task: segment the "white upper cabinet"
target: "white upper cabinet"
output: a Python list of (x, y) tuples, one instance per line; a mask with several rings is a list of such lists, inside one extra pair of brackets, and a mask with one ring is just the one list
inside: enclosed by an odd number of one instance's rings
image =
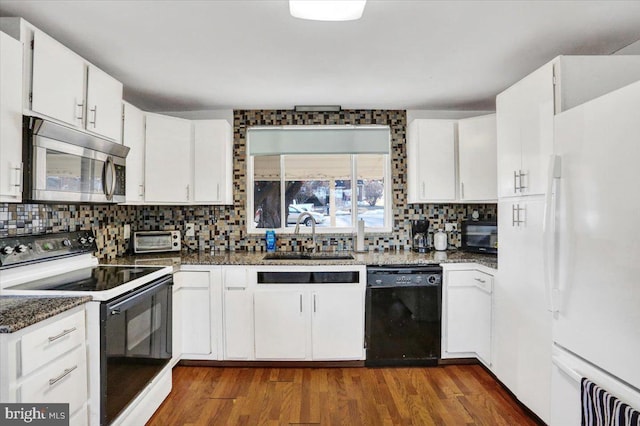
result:
[(230, 124), (225, 120), (198, 120), (193, 122), (194, 130), (193, 142), (194, 160), (194, 202), (200, 204), (233, 204), (232, 174), (232, 130)]
[(449, 202), (496, 202), (496, 135), (495, 114), (459, 120), (423, 119), (415, 119), (409, 125), (407, 139), (407, 190), (409, 203)]
[(60, 43), (20, 18), (0, 18), (0, 28), (23, 43), (24, 54), (23, 110), (26, 115), (34, 115), (43, 117), (120, 142), (121, 134), (121, 108), (123, 85)]
[(496, 118), (495, 114), (460, 120), (458, 121), (459, 165), (459, 200), (464, 201), (485, 201), (497, 199), (496, 142)]
[(553, 150), (553, 121), (554, 109), (553, 64), (549, 63), (497, 96), (496, 102), (497, 116), (497, 132), (498, 144), (497, 149), (498, 189), (500, 197), (541, 194), (544, 192), (547, 161)]
[(117, 80), (95, 67), (90, 65), (88, 68), (88, 75), (86, 105), (86, 128), (90, 131), (107, 137), (114, 140), (120, 140), (121, 127), (122, 123), (122, 101), (123, 85)]
[(33, 54), (31, 100), (31, 110), (44, 115), (77, 127), (82, 127), (84, 123), (85, 108), (86, 66), (82, 58), (49, 36), (39, 31), (35, 31), (33, 42)]
[(183, 119), (148, 113), (146, 117), (145, 148), (145, 201), (163, 203), (188, 203), (191, 199), (191, 151), (192, 129), (191, 121)]
[(640, 73), (640, 56), (559, 56), (527, 76), (497, 96), (496, 101), (497, 129), (497, 140), (498, 198), (542, 194), (546, 191), (546, 179), (549, 157), (553, 152), (553, 125), (554, 115), (636, 81)]
[(144, 182), (145, 120), (144, 112), (132, 105), (125, 102), (123, 105), (123, 115), (124, 115), (122, 140), (124, 145), (130, 148), (129, 154), (126, 159), (126, 199), (127, 203), (140, 203), (144, 202)]
[(456, 200), (456, 120), (416, 119), (409, 124), (407, 139), (407, 175), (408, 203), (441, 202), (439, 201), (450, 202)]
[(22, 44), (4, 33), (0, 32), (0, 202), (22, 202), (22, 197), (22, 73)]

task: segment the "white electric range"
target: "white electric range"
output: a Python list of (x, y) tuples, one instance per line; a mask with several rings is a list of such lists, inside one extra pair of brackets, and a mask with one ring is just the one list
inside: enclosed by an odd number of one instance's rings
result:
[(89, 425), (117, 424), (138, 416), (135, 408), (142, 405), (147, 413), (151, 406), (157, 406), (171, 389), (171, 374), (170, 361), (172, 353), (171, 319), (172, 301), (171, 289), (173, 268), (168, 266), (143, 266), (101, 265), (93, 254), (97, 249), (94, 236), (89, 230), (76, 232), (25, 236), (0, 239), (0, 295), (91, 296), (93, 300), (86, 305), (89, 378), (90, 412)]

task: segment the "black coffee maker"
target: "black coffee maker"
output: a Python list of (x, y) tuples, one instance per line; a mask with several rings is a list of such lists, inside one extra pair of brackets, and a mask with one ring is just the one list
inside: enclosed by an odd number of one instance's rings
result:
[(424, 219), (422, 220), (416, 220), (412, 221), (411, 227), (412, 233), (412, 249), (414, 252), (423, 253), (429, 252), (432, 248), (429, 242), (429, 236), (428, 232), (429, 228), (429, 220)]

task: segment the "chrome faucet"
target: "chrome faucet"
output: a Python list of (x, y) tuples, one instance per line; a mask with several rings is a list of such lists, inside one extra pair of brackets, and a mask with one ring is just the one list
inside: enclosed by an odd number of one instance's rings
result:
[[(301, 224), (303, 218), (308, 217), (310, 218), (310, 221), (312, 225), (312, 245), (311, 252), (314, 253), (316, 252), (316, 243), (315, 224), (316, 226), (315, 220), (311, 214), (310, 212), (302, 212), (298, 217), (295, 228), (294, 233), (295, 235), (299, 234), (300, 228), (300, 222)], [(308, 246), (307, 249), (309, 248)]]

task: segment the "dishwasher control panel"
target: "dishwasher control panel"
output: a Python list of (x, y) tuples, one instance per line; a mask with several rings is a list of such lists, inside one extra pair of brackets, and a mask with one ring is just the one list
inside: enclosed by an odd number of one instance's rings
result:
[(436, 265), (432, 265), (415, 267), (407, 266), (393, 266), (367, 267), (367, 287), (403, 287), (426, 286), (439, 286), (442, 282), (442, 268)]

